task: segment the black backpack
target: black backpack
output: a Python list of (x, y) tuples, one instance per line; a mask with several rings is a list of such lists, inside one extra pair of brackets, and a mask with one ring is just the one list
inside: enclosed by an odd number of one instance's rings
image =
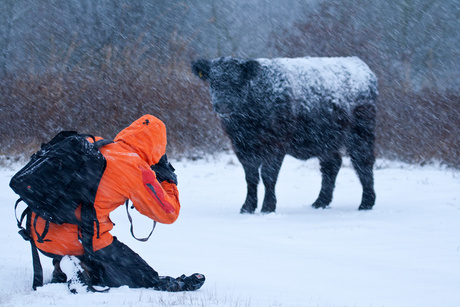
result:
[[(28, 206), (19, 219), (16, 217), (21, 236), (31, 242), (34, 268), (34, 277), (33, 288), (43, 285), (43, 274), (36, 246), (30, 232), (32, 223), (36, 224), (37, 218), (41, 217), (47, 221), (44, 231), (40, 234), (35, 230), (39, 243), (45, 241), (50, 222), (58, 224), (67, 223), (77, 224), (80, 228), (82, 243), (86, 256), (90, 257), (93, 251), (92, 241), (95, 224), (99, 236), (99, 225), (94, 207), (94, 202), (99, 183), (106, 167), (106, 161), (99, 148), (113, 142), (106, 140), (96, 141), (93, 136), (81, 134), (73, 131), (63, 131), (55, 136), (50, 142), (42, 145), (40, 150), (33, 155), (28, 163), (11, 178), (10, 186), (20, 197), (15, 205), (15, 212), (20, 201), (24, 201)], [(80, 204), (82, 205), (81, 212), (81, 221), (76, 218), (75, 211)], [(25, 217), (27, 217), (26, 228), (21, 225)], [(34, 221), (30, 220), (32, 211), (36, 214)], [(91, 137), (94, 142), (90, 143), (86, 138)]]

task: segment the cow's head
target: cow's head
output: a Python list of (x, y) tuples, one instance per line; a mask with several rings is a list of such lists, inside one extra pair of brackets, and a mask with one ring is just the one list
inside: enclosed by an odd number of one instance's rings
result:
[(212, 101), (214, 109), (219, 115), (223, 117), (228, 116), (237, 111), (245, 104), (248, 96), (250, 80), (254, 78), (258, 73), (260, 69), (260, 64), (254, 60), (242, 60), (230, 57), (224, 57), (212, 60), (198, 60), (192, 63), (192, 69), (193, 73), (202, 79), (209, 82)]

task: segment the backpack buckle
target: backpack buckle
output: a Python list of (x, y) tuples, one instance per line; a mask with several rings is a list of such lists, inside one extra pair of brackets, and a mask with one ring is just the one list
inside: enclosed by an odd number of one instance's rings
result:
[(30, 241), (32, 239), (28, 232), (25, 230), (27, 229), (21, 228), (22, 229), (17, 232), (22, 236), (22, 238), (26, 241)]

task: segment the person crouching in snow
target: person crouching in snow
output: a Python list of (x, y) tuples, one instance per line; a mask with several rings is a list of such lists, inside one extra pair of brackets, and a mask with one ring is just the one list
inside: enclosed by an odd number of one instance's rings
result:
[[(39, 250), (44, 254), (53, 258), (54, 268), (52, 282), (67, 282), (71, 292), (76, 293), (80, 291), (95, 291), (94, 286), (112, 287), (127, 286), (133, 288), (150, 288), (163, 291), (193, 291), (199, 289), (205, 281), (204, 275), (196, 273), (190, 276), (183, 275), (177, 278), (161, 276), (136, 253), (109, 233), (114, 226), (109, 217), (110, 213), (129, 199), (140, 213), (159, 223), (170, 224), (175, 222), (179, 215), (180, 207), (176, 176), (166, 157), (166, 128), (162, 121), (151, 115), (144, 115), (119, 133), (115, 138), (113, 143), (103, 146), (100, 150), (107, 161), (107, 165), (99, 184), (94, 204), (99, 227), (93, 237), (92, 243), (94, 251), (90, 257), (84, 254), (84, 250), (79, 238), (79, 226), (72, 224), (50, 224), (45, 240), (37, 240), (37, 234), (44, 231), (46, 221), (39, 217), (32, 226), (32, 236)], [(80, 214), (81, 205), (76, 211), (77, 218)]]

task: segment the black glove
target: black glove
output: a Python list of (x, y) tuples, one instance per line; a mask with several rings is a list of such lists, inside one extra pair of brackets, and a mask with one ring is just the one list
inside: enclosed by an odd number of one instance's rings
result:
[(167, 159), (167, 158), (166, 154), (161, 157), (161, 158), (157, 164), (151, 166), (151, 169), (155, 172), (157, 179), (160, 183), (164, 181), (168, 181), (170, 183), (178, 184), (177, 180), (177, 176), (174, 172), (175, 170), (172, 166)]
[(180, 286), (181, 289), (178, 291), (194, 291), (200, 289), (202, 285), (203, 285), (205, 281), (205, 276), (202, 274), (196, 273), (190, 276), (186, 276), (185, 274), (175, 279), (179, 282)]

